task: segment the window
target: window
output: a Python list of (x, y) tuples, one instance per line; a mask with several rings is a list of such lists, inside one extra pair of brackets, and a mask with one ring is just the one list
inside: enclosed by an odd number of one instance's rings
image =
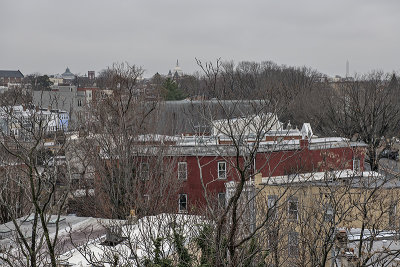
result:
[[(78, 107), (81, 107), (82, 105), (82, 100), (79, 99), (78, 102)], [(72, 89), (71, 88), (71, 90), (72, 90)]]
[(178, 203), (179, 208), (179, 212), (185, 213), (186, 211), (187, 213), (187, 202), (188, 204), (187, 194), (179, 194), (179, 205)]
[(267, 205), (268, 209), (267, 213), (270, 219), (271, 218), (276, 218), (276, 208), (277, 196), (275, 195), (270, 195), (268, 196)]
[(288, 253), (289, 257), (294, 257), (298, 256), (298, 233), (296, 232), (289, 232), (288, 235)]
[(393, 203), (389, 206), (389, 227), (396, 227), (396, 215), (397, 205)]
[(218, 162), (218, 179), (226, 179), (226, 162), (224, 161), (220, 161), (222, 162)]
[(226, 203), (225, 194), (226, 193), (221, 192), (223, 193), (218, 193), (218, 204), (220, 208), (225, 208)]
[(325, 208), (325, 213), (324, 220), (327, 222), (332, 222), (334, 218), (334, 211), (332, 205), (328, 204), (327, 204)]
[(143, 197), (143, 201), (145, 205), (149, 203), (149, 195), (148, 194), (144, 194)]
[(288, 200), (288, 220), (293, 221), (297, 221), (298, 219), (298, 201), (297, 197), (290, 197)]
[(269, 229), (268, 234), (268, 240), (267, 244), (268, 248), (272, 251), (277, 252), (278, 246), (278, 230), (276, 229)]
[(178, 162), (178, 179), (185, 180), (187, 179), (187, 162)]
[(353, 159), (353, 171), (355, 172), (359, 172), (361, 171), (360, 160), (361, 159)]
[(144, 182), (144, 180), (149, 180), (149, 164), (145, 162), (142, 162), (140, 166), (140, 174), (141, 178)]

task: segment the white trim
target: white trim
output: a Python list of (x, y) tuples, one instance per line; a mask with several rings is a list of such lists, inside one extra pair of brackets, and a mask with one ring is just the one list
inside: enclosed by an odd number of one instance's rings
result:
[[(179, 194), (178, 199), (178, 209), (179, 213), (187, 213), (188, 211), (188, 195), (185, 193), (181, 193), (183, 194)], [(186, 209), (182, 209), (181, 211), (181, 196), (185, 196), (186, 200)]]
[[(181, 180), (187, 180), (187, 162), (178, 162), (178, 179)], [(184, 167), (184, 171), (181, 171), (180, 167), (182, 166), (186, 166)], [(184, 177), (181, 176), (181, 174), (183, 175), (184, 173)]]
[[(226, 161), (218, 161), (217, 164), (218, 179), (226, 179), (227, 177), (227, 165)], [(224, 169), (220, 169), (220, 164), (224, 164), (222, 165), (221, 166), (224, 166)], [(222, 174), (223, 172), (223, 176)]]

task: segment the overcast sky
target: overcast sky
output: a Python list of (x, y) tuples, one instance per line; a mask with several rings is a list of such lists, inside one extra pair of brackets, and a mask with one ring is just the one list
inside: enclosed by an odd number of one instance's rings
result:
[(260, 61), (271, 60), (277, 63), (298, 66), (309, 66), (329, 75), (345, 75), (346, 59), (350, 61), (350, 73), (360, 73), (378, 69), (389, 72), (400, 70), (400, 0), (372, 0), (287, 0), (234, 1), (230, 0), (161, 0), (157, 1), (112, 0), (0, 0), (0, 69), (19, 69), (25, 74), (36, 72), (51, 74), (62, 73), (68, 65), (73, 73), (85, 73), (89, 70), (99, 71), (115, 62), (125, 61), (144, 67), (147, 77), (157, 72), (164, 73), (173, 68), (177, 58), (184, 72), (191, 73), (197, 70), (195, 57), (208, 62), (220, 58), (237, 62), (243, 60)]

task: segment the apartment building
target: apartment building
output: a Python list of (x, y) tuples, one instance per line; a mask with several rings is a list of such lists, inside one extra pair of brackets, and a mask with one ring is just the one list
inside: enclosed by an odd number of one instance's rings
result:
[(270, 250), (270, 256), (266, 258), (266, 262), (272, 266), (319, 266), (323, 263), (327, 266), (350, 266), (354, 263), (361, 262), (380, 264), (393, 261), (398, 253), (397, 232), (400, 226), (397, 208), (400, 202), (400, 182), (395, 178), (389, 178), (375, 172), (354, 169), (349, 169), (270, 176), (258, 175), (255, 180), (255, 188), (258, 193), (255, 202), (257, 223), (265, 222), (264, 246)]
[[(176, 196), (176, 212), (199, 214), (205, 207), (208, 198), (217, 204), (224, 202), (228, 199), (226, 195), (227, 184), (240, 180), (239, 170), (247, 163), (246, 176), (249, 181), (254, 181), (254, 177), (259, 174), (263, 177), (268, 177), (300, 174), (298, 173), (322, 172), (334, 170), (346, 170), (350, 169), (356, 172), (362, 171), (364, 167), (365, 144), (348, 140), (343, 138), (318, 138), (314, 136), (310, 124), (304, 124), (302, 129), (284, 129), (280, 127), (264, 134), (259, 138), (255, 138), (254, 135), (246, 135), (246, 140), (241, 144), (233, 144), (227, 135), (198, 136), (162, 137), (158, 136), (159, 139), (145, 142), (139, 137), (135, 151), (135, 177), (145, 173), (146, 177), (141, 179), (146, 183), (157, 183), (159, 178), (150, 172), (156, 168), (153, 155), (162, 150), (165, 167), (174, 169)], [(151, 201), (153, 192), (141, 192)], [(107, 155), (110, 151), (100, 151), (105, 159), (110, 160)], [(247, 148), (257, 145), (257, 149), (253, 150)]]

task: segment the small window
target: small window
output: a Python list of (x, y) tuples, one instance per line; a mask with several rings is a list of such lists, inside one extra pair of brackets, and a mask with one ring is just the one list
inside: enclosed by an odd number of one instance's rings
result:
[(187, 194), (179, 194), (179, 204), (178, 202), (179, 212), (185, 213), (186, 211), (187, 213), (187, 202), (188, 204)]
[(145, 205), (149, 203), (149, 195), (148, 194), (144, 194), (143, 197), (143, 201)]
[(267, 244), (268, 248), (272, 251), (277, 252), (278, 248), (278, 230), (276, 229), (269, 229), (268, 234), (268, 240)]
[(298, 201), (297, 197), (290, 197), (288, 201), (288, 220), (293, 221), (297, 221), (298, 219)]
[[(78, 107), (81, 107), (82, 106), (82, 102), (79, 98), (78, 103)], [(71, 88), (71, 90), (72, 90), (72, 89)]]
[(224, 161), (220, 161), (222, 162), (218, 162), (218, 179), (226, 179), (226, 162)]
[(397, 205), (393, 203), (389, 206), (389, 227), (391, 227), (395, 228), (396, 226), (396, 217)]
[(149, 164), (145, 162), (142, 162), (140, 166), (140, 172), (141, 178), (144, 182), (144, 180), (149, 180)]
[(288, 235), (288, 253), (289, 257), (294, 257), (298, 256), (298, 233), (296, 232), (289, 232)]
[(356, 172), (360, 172), (361, 170), (360, 159), (353, 159), (353, 171)]
[(275, 195), (270, 195), (268, 196), (267, 205), (268, 209), (267, 213), (270, 219), (271, 218), (276, 218), (276, 212), (277, 196)]
[(334, 216), (334, 211), (332, 205), (328, 204), (327, 204), (325, 208), (325, 214), (324, 218), (326, 222), (333, 222)]
[(218, 193), (218, 204), (220, 208), (225, 208), (226, 203), (225, 194), (226, 193), (221, 192), (223, 193)]
[(178, 165), (178, 179), (185, 180), (187, 179), (187, 163), (185, 162), (179, 162)]

